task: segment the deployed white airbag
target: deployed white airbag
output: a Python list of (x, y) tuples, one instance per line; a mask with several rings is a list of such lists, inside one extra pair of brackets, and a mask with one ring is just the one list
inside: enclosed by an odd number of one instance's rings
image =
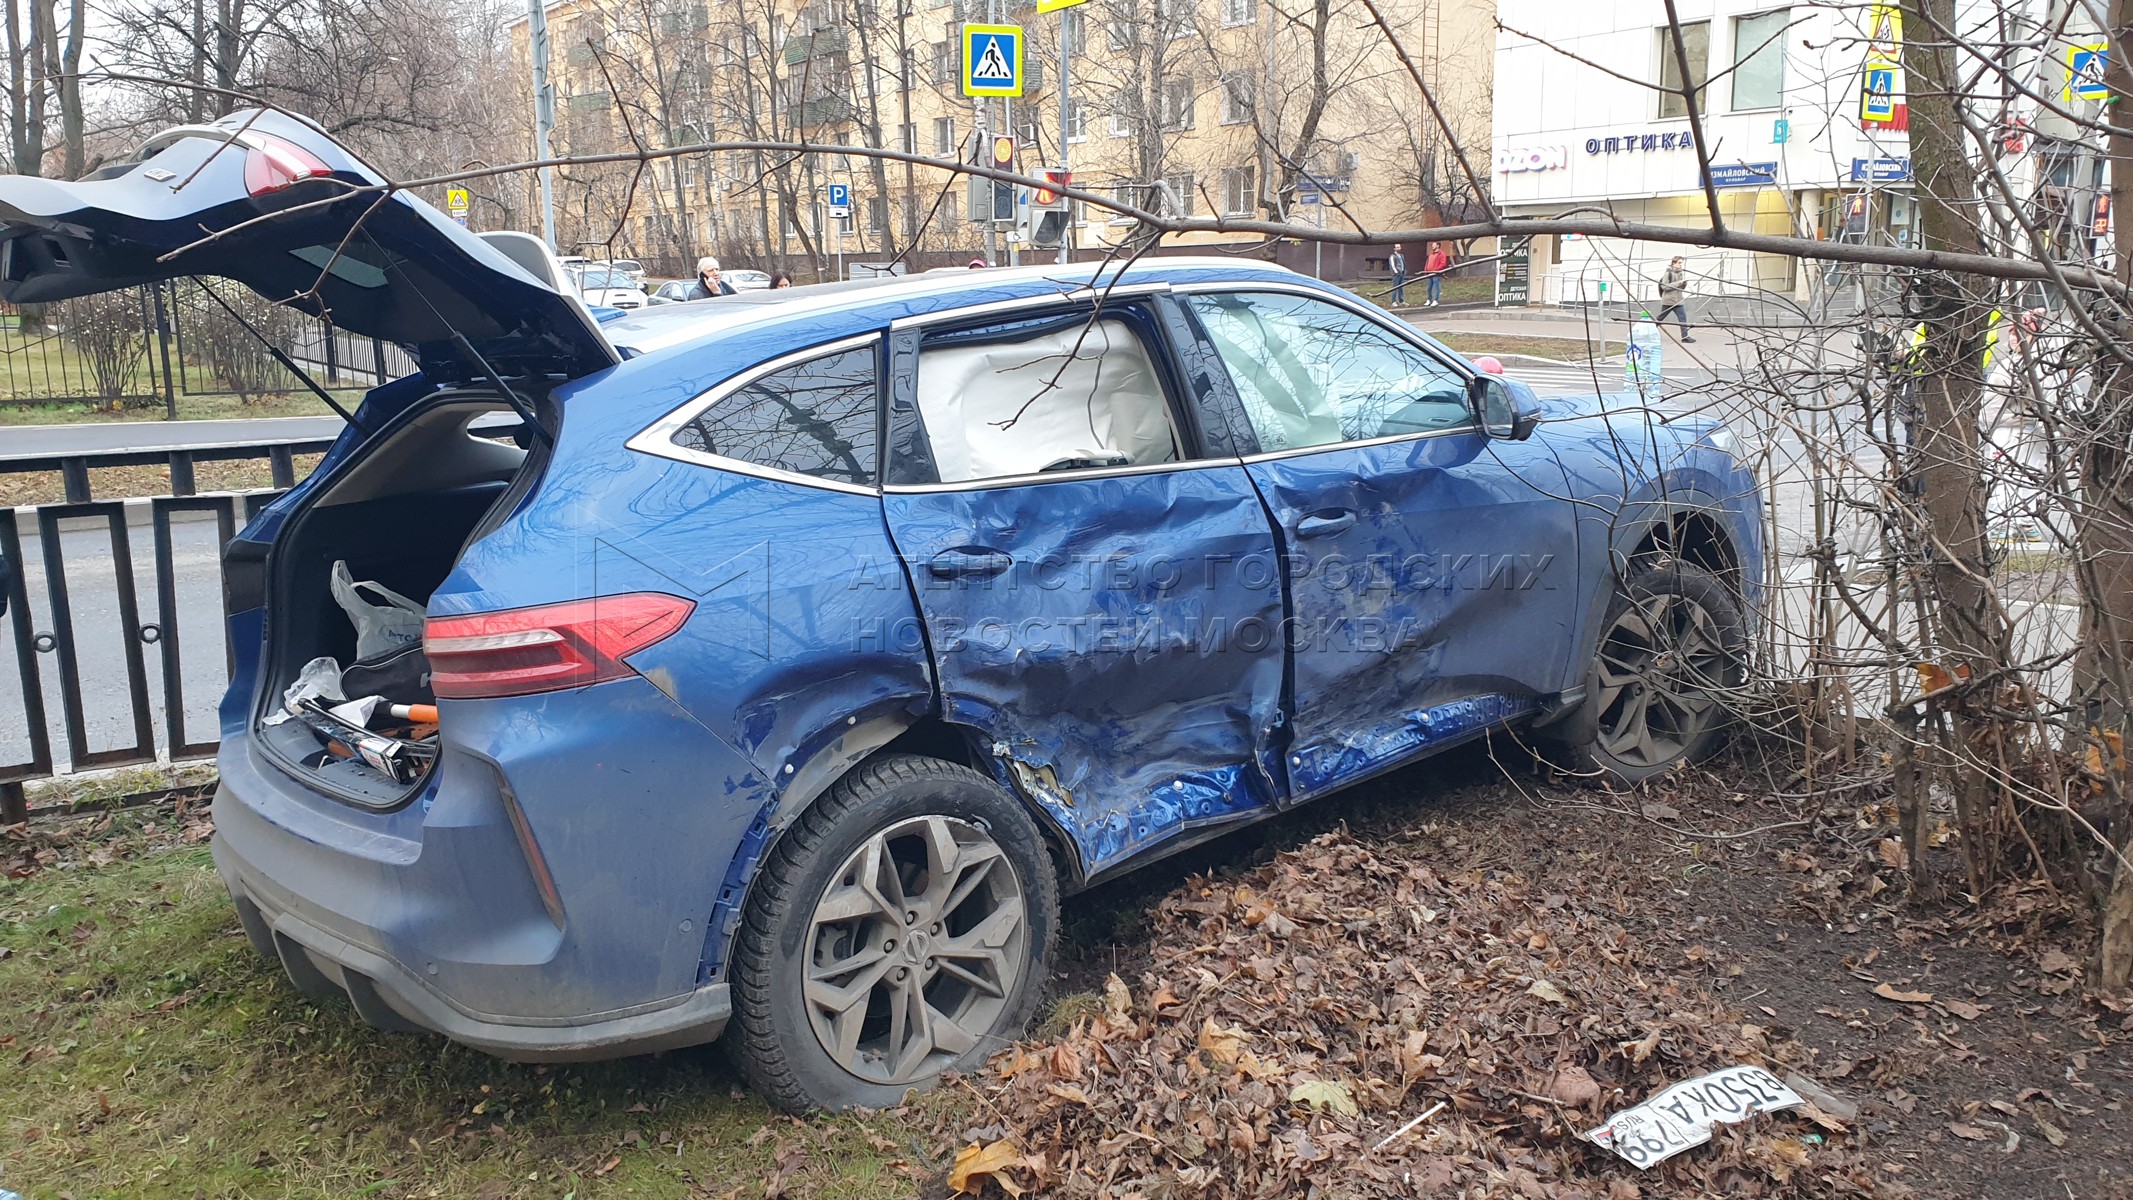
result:
[(918, 403), (942, 483), (1034, 473), (1065, 462), (1144, 464), (1174, 461), (1175, 444), (1160, 382), (1141, 342), (1123, 321), (1104, 320), (1020, 341), (926, 349), (919, 358)]

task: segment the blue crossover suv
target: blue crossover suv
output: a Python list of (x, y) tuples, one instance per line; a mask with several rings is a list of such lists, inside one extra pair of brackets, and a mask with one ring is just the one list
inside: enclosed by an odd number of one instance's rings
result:
[[(724, 1039), (757, 1088), (792, 1108), (882, 1104), (1016, 1037), (1043, 987), (1061, 894), (1492, 731), (1547, 745), (1573, 769), (1634, 781), (1698, 757), (1719, 737), (1760, 591), (1760, 500), (1722, 425), (1617, 397), (1542, 401), (1339, 289), (1270, 266), (1192, 258), (949, 273), (769, 291), (597, 316), (566, 290), (546, 249), (522, 234), (471, 235), (294, 117), (248, 112), (163, 134), (90, 180), (0, 179), (0, 296), (34, 302), (182, 274), (220, 277), (410, 350), (420, 371), (370, 391), (317, 471), (260, 513), (226, 551), (227, 604), (236, 668), (222, 711), (214, 854), (248, 938), (310, 996), (342, 998), (380, 1029), (433, 1032), (515, 1060), (587, 1060)], [(372, 629), (380, 588), (405, 599)]]

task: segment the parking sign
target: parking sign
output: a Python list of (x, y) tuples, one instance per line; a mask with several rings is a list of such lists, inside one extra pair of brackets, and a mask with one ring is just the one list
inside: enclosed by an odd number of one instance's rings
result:
[(1015, 25), (964, 24), (962, 94), (969, 96), (1021, 96), (1023, 92), (1023, 29)]
[(849, 215), (850, 204), (849, 183), (830, 183), (827, 188), (827, 199), (831, 217), (840, 219)]

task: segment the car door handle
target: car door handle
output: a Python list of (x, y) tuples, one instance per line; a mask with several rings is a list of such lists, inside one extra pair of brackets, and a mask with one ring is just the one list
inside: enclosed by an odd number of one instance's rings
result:
[(928, 564), (929, 573), (939, 578), (988, 578), (1004, 573), (1012, 564), (1012, 557), (1000, 551), (980, 547), (948, 549), (937, 554)]
[(1332, 536), (1346, 531), (1356, 525), (1357, 515), (1351, 510), (1331, 510), (1304, 517), (1295, 527), (1296, 536), (1300, 539), (1312, 539)]

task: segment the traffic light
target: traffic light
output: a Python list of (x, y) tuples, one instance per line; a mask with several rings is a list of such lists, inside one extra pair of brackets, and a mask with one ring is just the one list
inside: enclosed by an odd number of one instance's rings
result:
[(1062, 168), (1045, 168), (1041, 173), (1048, 187), (1033, 189), (1032, 206), (1041, 209), (1066, 210), (1071, 204), (1063, 192), (1071, 183), (1070, 172)]
[(1055, 249), (1064, 245), (1069, 225), (1069, 213), (1063, 209), (1044, 209), (1032, 204), (1027, 239), (1032, 247), (1043, 249)]

